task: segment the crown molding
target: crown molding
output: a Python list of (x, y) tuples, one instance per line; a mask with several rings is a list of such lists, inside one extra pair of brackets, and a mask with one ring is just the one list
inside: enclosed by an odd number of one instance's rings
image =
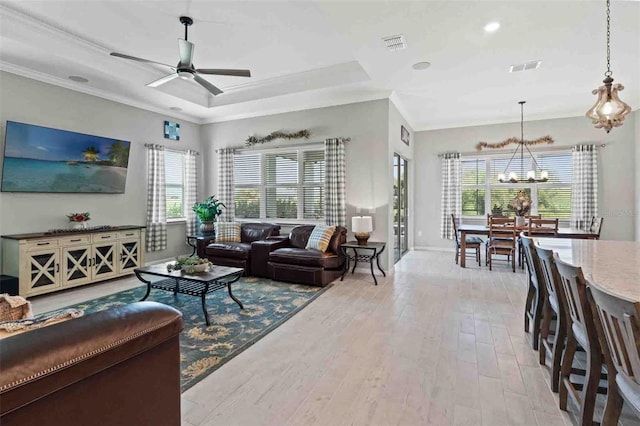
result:
[(202, 120), (193, 117), (179, 112), (161, 108), (147, 103), (135, 101), (125, 97), (112, 94), (103, 90), (69, 81), (65, 79), (53, 76), (3, 61), (0, 61), (0, 70), (23, 77), (82, 93), (148, 111), (170, 117), (175, 117), (196, 124), (203, 124)]

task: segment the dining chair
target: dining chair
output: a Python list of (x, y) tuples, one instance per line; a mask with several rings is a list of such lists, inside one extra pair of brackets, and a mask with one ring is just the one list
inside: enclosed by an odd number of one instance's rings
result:
[(624, 400), (632, 408), (636, 416), (640, 418), (640, 303), (627, 300), (610, 293), (598, 287), (596, 283), (589, 282), (589, 292), (594, 302), (592, 305), (594, 316), (600, 320), (596, 325), (601, 341), (605, 342), (609, 356), (607, 360), (609, 379), (609, 385), (606, 403), (602, 421), (603, 426), (617, 426)]
[[(569, 396), (579, 409), (578, 423), (584, 426), (592, 424), (597, 393), (606, 393), (606, 388), (599, 388), (602, 368), (603, 356), (596, 329), (592, 310), (587, 298), (587, 284), (581, 268), (564, 262), (555, 254), (554, 259), (566, 300), (566, 308), (568, 312), (567, 341), (560, 372), (559, 405), (562, 410), (567, 410), (567, 401)], [(572, 382), (570, 377), (576, 370), (573, 366), (576, 350), (579, 344), (586, 353), (587, 366), (583, 383)]]
[[(481, 265), (481, 261), (480, 248), (484, 242), (481, 238), (474, 236), (466, 236), (466, 248), (475, 249), (475, 255), (471, 254), (473, 256), (474, 256), (480, 267)], [(459, 219), (455, 218), (456, 217), (451, 213), (451, 218), (453, 225), (456, 250), (455, 259), (455, 263), (458, 264), (460, 254), (461, 255), (467, 256), (467, 253), (461, 253), (461, 245), (459, 240), (458, 229), (458, 225)]]
[(522, 247), (525, 254), (524, 260), (528, 273), (528, 285), (527, 298), (525, 304), (524, 329), (526, 333), (531, 333), (531, 345), (534, 350), (539, 350), (540, 332), (543, 308), (545, 301), (545, 295), (543, 279), (539, 262), (534, 257), (536, 254), (533, 239), (527, 237), (521, 233), (522, 243)]
[(601, 233), (604, 220), (603, 216), (598, 218), (594, 217), (591, 224), (590, 228), (590, 232), (594, 232), (596, 235), (593, 239), (599, 240), (600, 238)]
[[(518, 265), (523, 269), (525, 268), (524, 257), (524, 255), (520, 240), (520, 238), (518, 238)], [(528, 224), (531, 219), (541, 219), (541, 215), (539, 214), (537, 215), (526, 215), (524, 216), (526, 225), (528, 228)], [(521, 227), (520, 229), (517, 229), (517, 233), (522, 231)]]
[[(558, 230), (558, 219), (542, 219), (540, 214), (536, 216), (531, 216), (527, 223), (526, 234), (531, 237), (556, 237)], [(523, 267), (524, 254), (519, 240), (518, 248), (519, 260), (519, 264)]]
[[(551, 355), (551, 387), (553, 392), (558, 392), (559, 388), (561, 363), (567, 335), (567, 318), (565, 310), (566, 303), (564, 291), (559, 277), (552, 250), (535, 247), (534, 263), (537, 259), (540, 266), (542, 278), (545, 288), (546, 298), (542, 310), (543, 318), (541, 323), (540, 336), (539, 363), (545, 366), (547, 353)], [(552, 321), (554, 315), (556, 320), (553, 334), (550, 333)], [(523, 245), (526, 239), (531, 239), (523, 236)]]
[(489, 227), (489, 239), (486, 248), (486, 255), (488, 258), (489, 269), (492, 270), (492, 265), (493, 257), (497, 255), (507, 256), (506, 260), (511, 262), (513, 272), (515, 272), (516, 234), (515, 222), (513, 218), (507, 218), (491, 217)]

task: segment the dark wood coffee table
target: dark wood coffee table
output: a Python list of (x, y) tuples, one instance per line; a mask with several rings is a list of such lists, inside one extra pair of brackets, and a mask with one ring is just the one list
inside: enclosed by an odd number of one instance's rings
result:
[[(188, 295), (197, 296), (201, 298), (202, 307), (207, 325), (210, 325), (205, 299), (207, 294), (220, 289), (227, 288), (229, 296), (244, 310), (242, 303), (232, 293), (231, 284), (238, 281), (245, 271), (241, 268), (213, 265), (207, 272), (188, 274), (179, 270), (168, 271), (166, 266), (176, 262), (168, 262), (135, 269), (133, 269), (139, 280), (147, 284), (147, 291), (141, 301), (146, 300), (149, 295), (152, 288), (170, 291), (175, 295), (179, 293)], [(154, 276), (163, 278), (158, 280), (152, 280), (149, 276)]]

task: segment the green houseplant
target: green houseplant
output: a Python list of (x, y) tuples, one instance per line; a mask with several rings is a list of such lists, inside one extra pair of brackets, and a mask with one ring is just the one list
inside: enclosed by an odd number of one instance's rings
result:
[(194, 211), (201, 223), (200, 228), (201, 232), (214, 232), (214, 224), (217, 220), (217, 217), (222, 214), (222, 209), (227, 207), (222, 203), (213, 194), (202, 202), (198, 202), (193, 205), (192, 210)]

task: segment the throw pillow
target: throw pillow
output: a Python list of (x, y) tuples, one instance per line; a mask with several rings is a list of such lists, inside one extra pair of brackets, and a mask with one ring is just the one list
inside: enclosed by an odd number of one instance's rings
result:
[(324, 253), (327, 249), (332, 236), (333, 236), (335, 230), (335, 226), (316, 225), (313, 230), (306, 245), (306, 249), (314, 249), (319, 250)]
[(240, 223), (236, 222), (215, 222), (215, 242), (241, 242), (241, 227)]

